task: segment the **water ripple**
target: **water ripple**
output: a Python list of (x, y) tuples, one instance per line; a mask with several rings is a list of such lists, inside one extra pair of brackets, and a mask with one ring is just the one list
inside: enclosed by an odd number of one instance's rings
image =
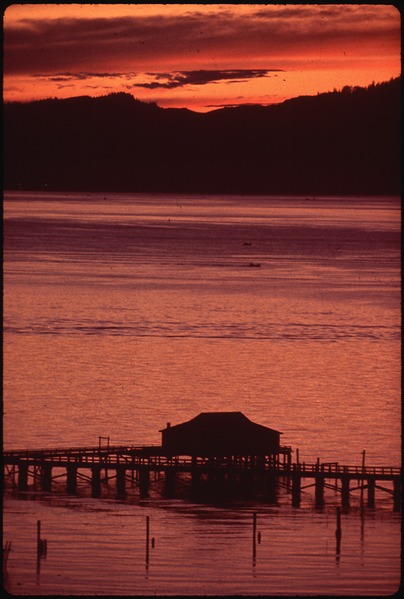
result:
[(258, 327), (255, 323), (247, 324), (224, 323), (219, 325), (215, 323), (194, 324), (166, 323), (136, 323), (132, 324), (107, 322), (93, 324), (86, 322), (79, 323), (55, 322), (38, 323), (22, 326), (5, 323), (4, 332), (17, 335), (52, 335), (119, 336), (177, 338), (216, 338), (220, 339), (295, 340), (313, 339), (324, 340), (354, 339), (397, 340), (402, 335), (398, 326), (344, 325), (321, 323), (314, 323), (264, 324)]

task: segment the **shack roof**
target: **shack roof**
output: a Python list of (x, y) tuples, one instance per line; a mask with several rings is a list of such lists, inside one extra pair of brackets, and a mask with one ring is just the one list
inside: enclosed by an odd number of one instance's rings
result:
[(279, 442), (280, 432), (255, 423), (250, 420), (241, 412), (205, 412), (186, 422), (173, 426), (168, 425), (165, 429), (161, 430), (162, 436), (162, 448), (168, 452), (179, 455), (254, 455), (276, 453), (279, 449)]
[(251, 432), (255, 430), (275, 432), (279, 434), (284, 434), (279, 431), (253, 422), (240, 411), (234, 412), (204, 412), (186, 422), (172, 426), (169, 423), (165, 429), (159, 430), (162, 432), (168, 429), (178, 431), (185, 428), (188, 430), (194, 429), (199, 431), (206, 430), (206, 432), (211, 432), (214, 430), (231, 428), (234, 433), (241, 432), (239, 433)]

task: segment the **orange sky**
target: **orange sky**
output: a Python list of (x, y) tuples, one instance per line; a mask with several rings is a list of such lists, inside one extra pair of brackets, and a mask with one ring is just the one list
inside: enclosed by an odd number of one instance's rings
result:
[(399, 76), (401, 72), (400, 14), (393, 6), (354, 4), (255, 4), (125, 4), (17, 4), (7, 7), (4, 16), (4, 100), (29, 100), (50, 97), (64, 98), (80, 95), (98, 96), (117, 91), (125, 91), (144, 101), (154, 101), (163, 107), (186, 107), (192, 110), (205, 111), (224, 105), (244, 103), (269, 104), (300, 95), (313, 95), (350, 85), (364, 86)]

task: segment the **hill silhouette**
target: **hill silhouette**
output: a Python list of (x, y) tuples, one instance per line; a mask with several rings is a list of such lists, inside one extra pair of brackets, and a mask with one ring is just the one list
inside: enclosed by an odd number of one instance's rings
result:
[(154, 104), (144, 103), (125, 93), (116, 93), (97, 98), (83, 96), (63, 100), (51, 99), (25, 103), (6, 103), (3, 108), (4, 130), (4, 188), (33, 190), (165, 192), (287, 194), (400, 194), (400, 78), (364, 88), (350, 88), (314, 96), (300, 97), (270, 106), (248, 105), (218, 109), (202, 114), (183, 109), (163, 109)]

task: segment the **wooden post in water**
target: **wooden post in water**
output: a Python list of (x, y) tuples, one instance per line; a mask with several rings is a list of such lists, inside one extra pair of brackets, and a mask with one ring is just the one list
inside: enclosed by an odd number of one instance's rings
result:
[(3, 574), (4, 582), (7, 578), (7, 563), (8, 559), (11, 549), (12, 542), (10, 541), (6, 541), (5, 544), (3, 555)]
[(41, 522), (39, 519), (37, 522), (37, 556), (39, 557), (46, 556), (47, 550), (47, 543), (46, 539), (41, 539)]
[(256, 546), (257, 526), (257, 515), (255, 511), (253, 514), (253, 557), (255, 560), (256, 552)]
[(40, 540), (41, 528), (41, 522), (39, 519), (37, 522), (37, 555), (36, 570), (38, 575), (40, 572), (40, 556), (41, 558), (40, 548), (41, 538)]
[[(365, 463), (365, 458), (366, 452), (367, 451), (363, 450), (362, 455), (362, 473), (361, 484), (360, 503), (362, 507), (363, 505), (363, 497), (364, 487)], [(369, 480), (368, 483), (369, 485)], [(368, 497), (369, 499), (369, 494)]]
[(335, 533), (336, 537), (336, 551), (338, 555), (340, 552), (340, 547), (342, 532), (341, 524), (341, 520), (340, 507), (337, 507), (336, 516), (336, 520), (337, 524)]
[(41, 521), (39, 520), (37, 520), (37, 553), (39, 556), (40, 552), (40, 544), (41, 538), (40, 540), (41, 530)]
[(149, 561), (149, 555), (150, 537), (150, 517), (148, 516), (146, 516), (146, 567), (148, 567)]

